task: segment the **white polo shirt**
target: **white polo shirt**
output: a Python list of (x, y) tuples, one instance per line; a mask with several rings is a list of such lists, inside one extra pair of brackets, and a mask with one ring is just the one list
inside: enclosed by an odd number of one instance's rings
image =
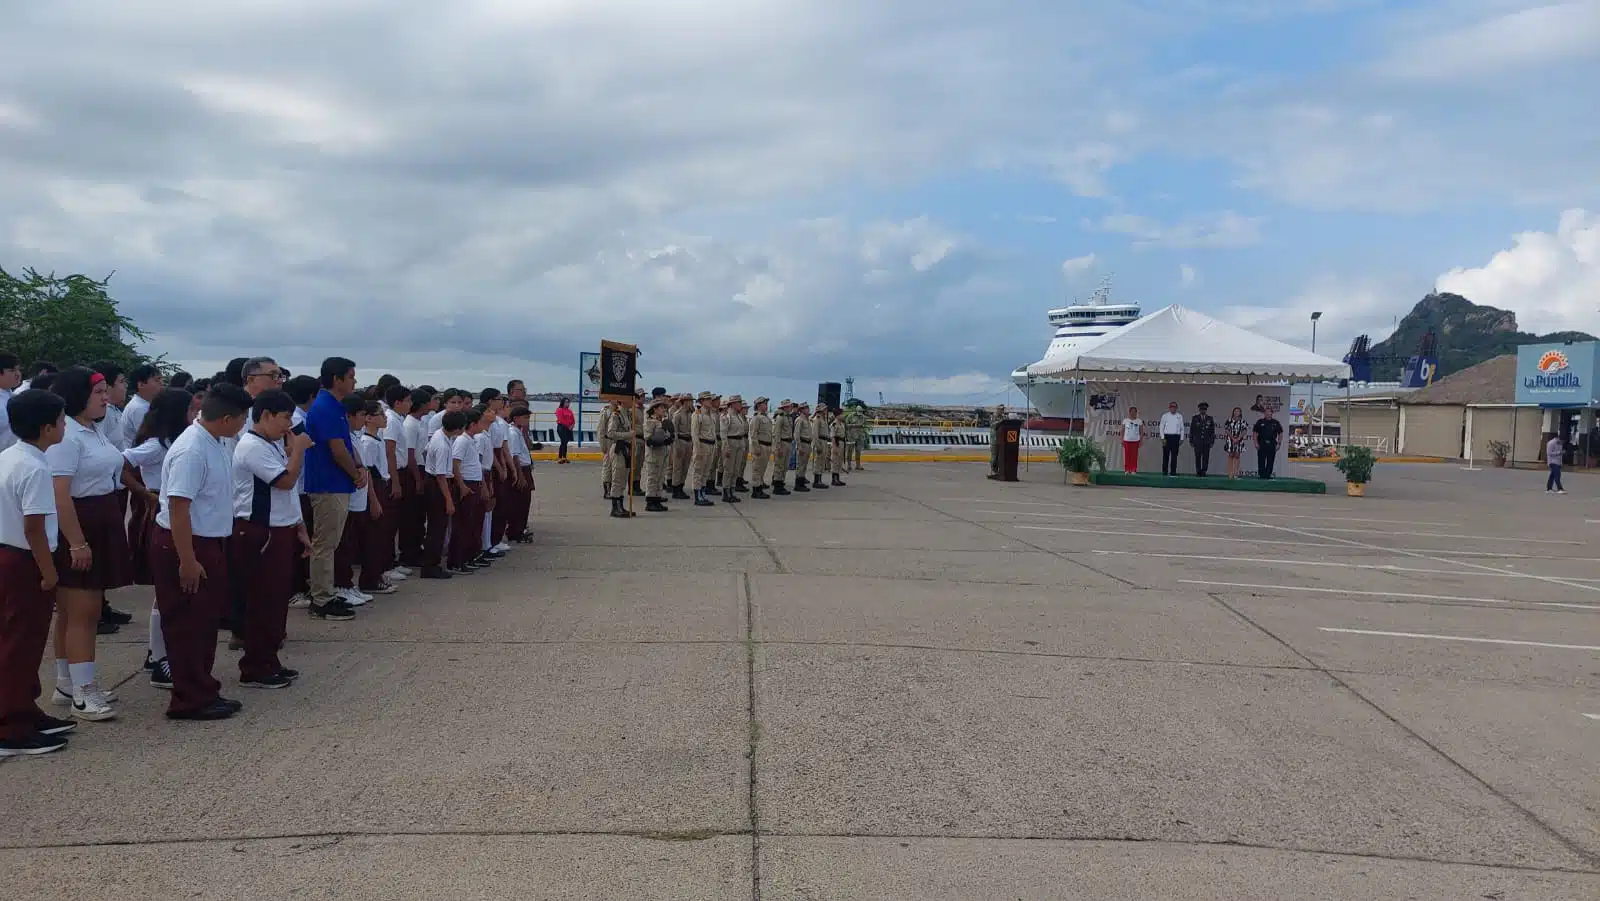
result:
[(513, 458), (522, 466), (532, 466), (531, 450), (521, 430), (512, 427), (509, 431), (508, 448)]
[(506, 446), (509, 440), (510, 425), (498, 416), (491, 420), (491, 424), (488, 431), (488, 439), (492, 449), (496, 450)]
[(479, 452), (480, 463), (484, 472), (492, 471), (495, 461), (494, 446), (492, 442), (492, 434), (488, 429), (474, 436)]
[(7, 406), (13, 394), (10, 390), (0, 389), (0, 451), (4, 451), (16, 443), (17, 439), (10, 427), (9, 417)]
[(171, 497), (185, 498), (191, 501), (190, 516), (192, 535), (205, 538), (225, 538), (232, 534), (234, 508), (232, 463), (222, 442), (213, 436), (197, 421), (183, 432), (169, 449), (163, 467), (163, 483), (156, 523), (163, 528), (171, 530)]
[(427, 432), (430, 437), (442, 429), (442, 419), (446, 412), (445, 410), (441, 409), (429, 415), (426, 421)]
[[(389, 480), (391, 476), (388, 465), (387, 455), (385, 451), (385, 442), (378, 437), (364, 432), (358, 432), (354, 436), (359, 459), (363, 467), (376, 469), (382, 479)], [(397, 452), (397, 463), (400, 458)]]
[(1182, 413), (1168, 412), (1161, 415), (1160, 422), (1160, 431), (1163, 436), (1177, 436), (1181, 437), (1184, 433), (1185, 420)]
[(0, 453), (0, 544), (27, 551), (29, 547), (25, 529), (25, 516), (45, 515), (45, 532), (49, 548), (54, 552), (58, 542), (58, 529), (53, 481), (45, 453), (32, 445), (19, 441)]
[(137, 395), (133, 395), (128, 401), (121, 414), (121, 425), (122, 447), (125, 451), (135, 446), (138, 432), (150, 408), (149, 402)]
[(453, 475), (451, 439), (441, 430), (432, 435), (427, 443), (424, 465), (426, 474), (432, 476), (444, 475), (448, 477)]
[[(378, 436), (380, 444), (393, 441), (395, 445), (395, 460), (397, 466), (404, 467), (409, 459), (409, 438), (406, 432), (405, 424), (406, 418), (390, 409), (386, 414), (385, 426), (380, 429)], [(387, 467), (387, 455), (385, 454), (385, 470)]]
[(452, 459), (461, 463), (461, 480), (469, 482), (481, 482), (483, 478), (483, 469), (480, 452), (480, 446), (475, 436), (470, 436), (464, 432), (454, 440), (452, 447)]
[(73, 418), (67, 417), (63, 440), (46, 451), (46, 459), (50, 462), (52, 475), (56, 477), (71, 476), (70, 493), (73, 498), (99, 497), (114, 492), (119, 485), (124, 459), (120, 450), (113, 445), (99, 429), (86, 427)]
[[(404, 419), (404, 428), (409, 462), (421, 466), (425, 464), (425, 460), (429, 435), (427, 424), (427, 416), (422, 417), (407, 415)], [(399, 458), (397, 446), (397, 462), (406, 463)]]
[(301, 522), (302, 514), (297, 485), (282, 490), (272, 484), (287, 471), (289, 464), (288, 454), (282, 441), (270, 441), (251, 431), (238, 439), (232, 458), (232, 516), (237, 519), (244, 519), (273, 528), (293, 526)]
[(158, 439), (150, 438), (136, 447), (130, 448), (123, 452), (124, 459), (139, 470), (142, 481), (150, 491), (159, 492), (162, 481), (163, 464), (169, 448)]

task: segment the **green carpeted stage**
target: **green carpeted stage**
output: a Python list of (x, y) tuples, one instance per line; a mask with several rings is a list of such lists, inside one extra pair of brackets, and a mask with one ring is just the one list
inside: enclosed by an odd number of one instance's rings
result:
[(1191, 489), (1229, 491), (1264, 492), (1310, 494), (1325, 494), (1328, 488), (1324, 482), (1315, 480), (1277, 477), (1265, 480), (1254, 477), (1229, 479), (1224, 476), (1209, 476), (1201, 478), (1190, 475), (1166, 476), (1150, 473), (1127, 474), (1119, 472), (1102, 471), (1091, 474), (1092, 484), (1111, 486)]

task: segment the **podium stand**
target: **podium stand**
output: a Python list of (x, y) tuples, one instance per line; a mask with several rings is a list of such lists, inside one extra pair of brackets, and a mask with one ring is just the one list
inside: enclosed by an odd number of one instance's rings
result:
[(1020, 454), (1020, 442), (1024, 420), (1009, 418), (997, 421), (991, 428), (990, 479), (1008, 482), (1018, 482), (1018, 466)]

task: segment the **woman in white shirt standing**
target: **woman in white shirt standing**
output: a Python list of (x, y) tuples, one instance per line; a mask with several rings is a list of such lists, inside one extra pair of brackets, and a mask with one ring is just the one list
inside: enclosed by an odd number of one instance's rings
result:
[(1137, 407), (1130, 407), (1127, 415), (1122, 422), (1122, 438), (1124, 466), (1124, 472), (1130, 474), (1137, 473), (1139, 453), (1143, 435), (1143, 423), (1139, 416)]
[[(133, 515), (127, 526), (134, 584), (151, 586), (155, 584), (150, 558), (150, 550), (158, 508), (165, 458), (171, 446), (194, 419), (192, 395), (184, 389), (163, 389), (141, 414), (140, 426), (134, 436), (133, 445), (122, 453), (126, 462), (122, 480), (132, 493), (133, 501), (130, 505)], [(171, 676), (158, 606), (151, 604), (149, 645), (145, 665), (154, 687), (165, 689), (171, 688)]]
[(54, 635), (57, 685), (52, 699), (57, 705), (70, 706), (74, 717), (91, 722), (114, 718), (114, 694), (98, 687), (95, 670), (95, 636), (106, 591), (132, 584), (132, 560), (123, 521), (123, 510), (117, 494), (125, 461), (121, 453), (95, 425), (105, 415), (108, 385), (101, 374), (76, 366), (56, 375), (51, 390), (64, 399), (67, 418), (65, 439), (45, 452), (54, 478), (61, 540), (56, 553), (59, 573), (58, 612)]

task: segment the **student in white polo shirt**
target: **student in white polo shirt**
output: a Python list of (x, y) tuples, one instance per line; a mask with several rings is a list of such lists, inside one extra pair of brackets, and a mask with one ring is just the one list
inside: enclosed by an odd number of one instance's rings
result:
[(406, 488), (411, 452), (405, 424), (412, 405), (411, 390), (402, 385), (394, 385), (387, 390), (384, 401), (384, 418), (377, 430), (377, 439), (380, 443), (385, 464), (383, 468), (387, 481), (384, 496), (384, 526), (387, 534), (388, 558), (383, 575), (389, 581), (402, 581), (411, 574), (411, 570), (399, 561), (395, 540), (410, 492)]
[(212, 676), (218, 627), (229, 601), (227, 540), (234, 527), (234, 494), (233, 465), (222, 439), (236, 435), (252, 403), (247, 393), (238, 386), (222, 383), (212, 385), (202, 403), (200, 417), (169, 449), (163, 468), (163, 482), (152, 550), (155, 591), (173, 679), (172, 695), (166, 715), (173, 719), (211, 720), (228, 718), (243, 706), (220, 696), (220, 683)]
[[(192, 395), (184, 389), (164, 389), (157, 396), (143, 417), (133, 445), (122, 453), (125, 460), (124, 482), (133, 492), (130, 510), (135, 512), (128, 522), (129, 545), (133, 558), (134, 584), (154, 586), (155, 582), (150, 563), (150, 549), (154, 534), (165, 458), (172, 445), (192, 423)], [(150, 616), (149, 647), (144, 665), (154, 687), (168, 689), (172, 686), (164, 639), (161, 632), (159, 608), (153, 602)]]
[(474, 408), (466, 413), (466, 428), (451, 442), (455, 491), (455, 513), (452, 519), (448, 569), (458, 575), (488, 566), (481, 558), (483, 518), (488, 497), (481, 446), (478, 437), (487, 427), (488, 413), (482, 408)]
[(19, 358), (10, 353), (0, 351), (0, 451), (4, 451), (17, 441), (9, 426), (6, 408), (10, 398), (21, 391), (22, 377)]
[(446, 549), (450, 531), (450, 525), (456, 514), (456, 494), (453, 448), (455, 439), (462, 434), (466, 424), (465, 417), (458, 412), (445, 413), (441, 421), (441, 429), (430, 437), (426, 446), (425, 465), (427, 504), (426, 530), (424, 539), (421, 578), (426, 579), (449, 579), (453, 575), (447, 567)]
[(284, 640), (296, 560), (309, 554), (310, 540), (303, 523), (297, 485), (310, 438), (292, 431), (293, 402), (283, 390), (271, 389), (258, 393), (251, 408), (251, 428), (239, 438), (232, 457), (233, 503), (233, 532), (229, 545), (230, 581), (242, 589), (244, 604), (237, 635), (244, 649), (239, 665), (241, 685), (273, 690), (289, 686), (299, 673), (282, 665), (278, 651)]
[(72, 731), (74, 723), (45, 715), (36, 704), (40, 691), (38, 672), (50, 627), (57, 577), (53, 555), (58, 536), (54, 486), (45, 451), (62, 439), (65, 428), (64, 401), (46, 391), (27, 391), (7, 399), (7, 414), (18, 441), (0, 453), (0, 758), (43, 754), (66, 747), (65, 733)]
[(422, 548), (425, 535), (427, 514), (425, 461), (428, 439), (426, 420), (436, 405), (435, 395), (427, 387), (420, 387), (412, 391), (409, 414), (404, 417), (403, 427), (408, 451), (408, 460), (402, 464), (403, 473), (399, 476), (404, 492), (401, 508), (398, 512), (397, 534), (398, 556), (401, 567), (410, 570), (419, 570), (422, 566)]
[(505, 538), (512, 543), (527, 544), (533, 542), (528, 530), (532, 496), (534, 490), (532, 448), (533, 443), (529, 435), (530, 411), (526, 406), (514, 406), (510, 413), (510, 427), (508, 442), (512, 463), (515, 468), (510, 486), (505, 522)]

